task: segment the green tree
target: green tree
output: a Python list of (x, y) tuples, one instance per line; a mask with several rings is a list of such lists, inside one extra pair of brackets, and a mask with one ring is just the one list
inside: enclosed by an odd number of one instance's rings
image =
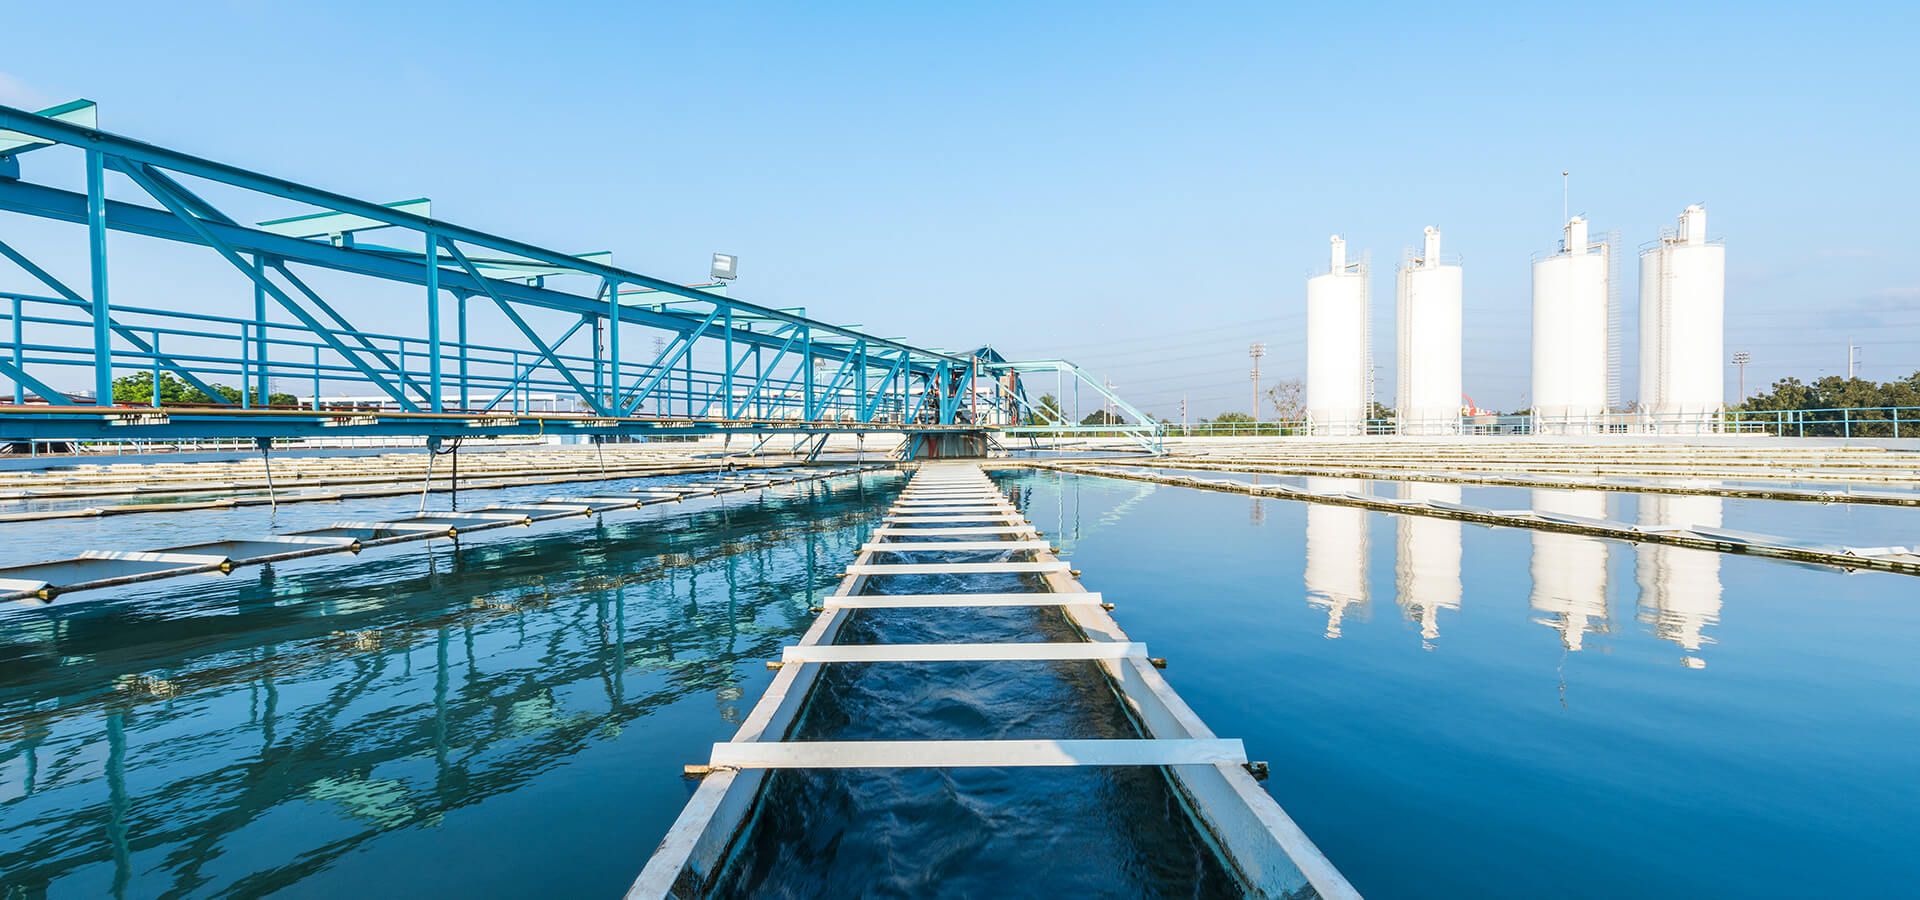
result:
[[(114, 379), (113, 385), (113, 401), (117, 404), (147, 405), (153, 403), (154, 391), (153, 373), (144, 371)], [(191, 405), (210, 404), (215, 402), (199, 389), (190, 386), (170, 372), (160, 372), (159, 393), (160, 405)]]
[[(1739, 412), (1763, 414), (1746, 417), (1748, 422), (1779, 422), (1778, 431), (1783, 433), (1827, 436), (1846, 434), (1857, 436), (1895, 436), (1896, 428), (1889, 407), (1912, 407), (1920, 404), (1920, 371), (1911, 376), (1887, 383), (1877, 383), (1867, 379), (1829, 376), (1807, 383), (1791, 377), (1779, 380), (1767, 391), (1752, 397), (1733, 409)], [(1898, 435), (1910, 435), (1920, 428), (1920, 421), (1911, 425), (1904, 419), (1898, 423)], [(1864, 410), (1859, 413), (1838, 413), (1833, 410)], [(1770, 412), (1778, 414), (1771, 417), (1763, 415)]]
[(1242, 424), (1253, 423), (1255, 420), (1253, 416), (1247, 413), (1235, 412), (1223, 412), (1208, 420), (1203, 420), (1203, 424)]
[[(163, 371), (160, 375), (160, 406), (208, 406), (218, 404), (215, 400), (171, 373)], [(153, 405), (153, 378), (151, 372), (139, 372), (116, 378), (113, 383), (113, 400), (116, 404), (139, 405)], [(252, 393), (253, 405), (296, 406), (299, 400), (293, 395), (284, 393), (270, 393), (265, 404), (260, 404), (258, 393)], [(238, 405), (243, 397), (239, 389), (217, 383), (211, 385), (227, 402)]]
[(1094, 411), (1083, 418), (1079, 424), (1084, 425), (1122, 425), (1127, 424), (1126, 418), (1118, 413), (1110, 413), (1103, 409)]
[(1044, 425), (1064, 422), (1068, 420), (1056, 397), (1049, 393), (1042, 396), (1033, 406), (1033, 410), (1027, 415), (1027, 425)]

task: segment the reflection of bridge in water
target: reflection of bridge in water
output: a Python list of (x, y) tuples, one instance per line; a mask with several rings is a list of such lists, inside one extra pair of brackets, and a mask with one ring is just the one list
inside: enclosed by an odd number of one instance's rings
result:
[[(0, 649), (0, 794), (15, 842), (0, 852), (0, 896), (38, 896), (54, 881), (85, 876), (90, 867), (110, 865), (113, 895), (126, 897), (137, 864), (146, 879), (168, 878), (170, 894), (263, 893), (297, 882), (396, 826), (439, 823), (447, 813), (526, 784), (589, 746), (694, 695), (712, 693), (724, 719), (742, 694), (736, 666), (771, 655), (809, 625), (811, 597), (840, 574), (834, 563), (854, 552), (872, 508), (865, 483), (768, 496), (747, 505), (369, 560), (348, 574), (307, 571), (202, 587), (139, 600), (36, 611)], [(230, 878), (230, 845), (245, 846), (247, 828), (270, 813), (306, 804), (333, 807), (341, 817), (305, 817), (283, 865)], [(630, 688), (629, 669), (648, 675)], [(144, 883), (135, 894), (163, 893)]]

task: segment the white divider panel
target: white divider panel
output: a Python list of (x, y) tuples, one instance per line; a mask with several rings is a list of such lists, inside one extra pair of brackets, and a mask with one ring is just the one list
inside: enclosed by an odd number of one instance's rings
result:
[(847, 567), (847, 573), (851, 575), (908, 575), (931, 574), (1002, 574), (1019, 573), (1026, 574), (1070, 571), (1070, 566), (1066, 561), (1053, 562), (1011, 562), (892, 564), (854, 564)]
[(1247, 761), (1244, 745), (1239, 739), (1190, 739), (1168, 740), (1135, 739), (1093, 740), (1060, 740), (784, 742), (723, 743), (714, 745), (711, 765), (738, 768), (786, 768), (1033, 767), (1209, 765), (1244, 765)]
[(885, 517), (888, 523), (934, 523), (993, 522), (1023, 521), (1017, 514), (994, 515), (923, 515), (896, 514)]
[(957, 498), (922, 500), (902, 500), (893, 505), (897, 508), (928, 508), (977, 506), (987, 506), (1011, 508), (1012, 504), (1004, 498), (982, 496), (975, 498)]
[(867, 543), (860, 548), (861, 552), (962, 552), (985, 551), (1043, 551), (1051, 549), (1051, 544), (1043, 540), (1026, 541), (929, 541), (874, 543)]
[(782, 661), (792, 663), (916, 662), (1048, 660), (1111, 660), (1146, 656), (1146, 645), (1136, 642), (1108, 642), (1008, 643), (991, 643), (838, 645), (808, 645), (790, 646), (783, 649)]
[(1008, 535), (1029, 534), (1038, 534), (1037, 529), (1029, 523), (1016, 526), (977, 526), (946, 528), (921, 528), (882, 526), (877, 528), (872, 532), (872, 536), (918, 536), (1002, 534)]
[(910, 595), (860, 595), (827, 598), (824, 609), (844, 608), (881, 609), (1011, 606), (1066, 606), (1102, 603), (1102, 595), (1097, 592), (1073, 593), (1033, 593), (926, 594)]

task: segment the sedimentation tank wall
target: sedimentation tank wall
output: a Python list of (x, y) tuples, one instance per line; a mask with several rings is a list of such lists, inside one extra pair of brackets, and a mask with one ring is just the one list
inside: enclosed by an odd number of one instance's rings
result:
[(1641, 253), (1640, 318), (1641, 353), (1640, 370), (1641, 407), (1652, 430), (1692, 432), (1712, 429), (1724, 404), (1724, 332), (1725, 246), (1707, 241), (1704, 209), (1690, 205), (1681, 215), (1678, 228)]
[(1593, 253), (1585, 220), (1574, 216), (1566, 225), (1562, 252), (1533, 264), (1532, 405), (1537, 430), (1552, 433), (1591, 433), (1608, 410), (1609, 267), (1605, 252)]
[(1459, 432), (1462, 393), (1462, 267), (1440, 264), (1440, 230), (1427, 226), (1423, 254), (1400, 268), (1398, 281), (1396, 321), (1398, 351), (1396, 409), (1400, 434), (1450, 434)]
[(1363, 433), (1370, 405), (1366, 381), (1371, 364), (1368, 330), (1367, 272), (1348, 269), (1344, 241), (1336, 235), (1332, 238), (1329, 272), (1310, 278), (1307, 284), (1307, 409), (1314, 434), (1355, 435)]

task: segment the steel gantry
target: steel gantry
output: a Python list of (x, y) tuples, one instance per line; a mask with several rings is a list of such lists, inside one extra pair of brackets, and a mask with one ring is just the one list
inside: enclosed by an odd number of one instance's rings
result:
[[(0, 210), (37, 224), (30, 235), (43, 243), (63, 223), (85, 229), (86, 281), (65, 280), (0, 229), (0, 254), (29, 279), (27, 290), (0, 290), (11, 339), (0, 372), (12, 386), (11, 404), (0, 403), (0, 440), (279, 438), (362, 435), (491, 436), (564, 433), (596, 435), (873, 431), (976, 432), (1025, 418), (977, 409), (983, 389), (998, 396), (1001, 379), (986, 377), (991, 351), (959, 354), (924, 348), (727, 296), (724, 284), (683, 284), (615, 266), (610, 252), (570, 255), (431, 217), (430, 201), (369, 202), (101, 131), (92, 102), (78, 101), (36, 113), (0, 105)], [(230, 312), (209, 281), (187, 311), (176, 298), (149, 300), (156, 279), (107, 278), (109, 233), (210, 252), (237, 287)], [(343, 311), (342, 297), (380, 305), (379, 328), (357, 326)], [(249, 224), (224, 210), (257, 206), (294, 213)], [(476, 339), (480, 315), (506, 342)], [(58, 164), (77, 153), (83, 180)], [(423, 319), (424, 331), (391, 323)]]

